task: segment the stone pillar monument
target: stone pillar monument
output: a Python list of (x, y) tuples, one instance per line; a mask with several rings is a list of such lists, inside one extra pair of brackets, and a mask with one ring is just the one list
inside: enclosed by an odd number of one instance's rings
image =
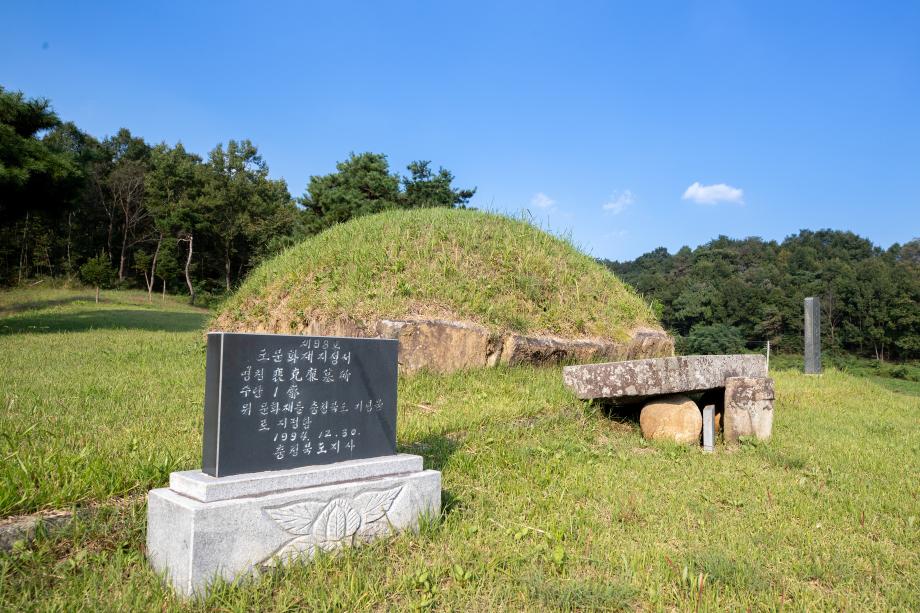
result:
[(804, 302), (804, 372), (807, 374), (821, 374), (821, 358), (820, 335), (821, 328), (820, 321), (820, 302), (818, 297), (807, 297)]

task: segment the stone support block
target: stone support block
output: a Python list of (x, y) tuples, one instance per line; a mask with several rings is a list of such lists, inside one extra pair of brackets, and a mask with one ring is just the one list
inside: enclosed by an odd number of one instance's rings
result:
[(772, 433), (774, 394), (773, 379), (764, 377), (731, 377), (725, 381), (724, 439), (726, 443), (737, 443), (740, 436), (753, 436), (761, 440), (769, 439)]

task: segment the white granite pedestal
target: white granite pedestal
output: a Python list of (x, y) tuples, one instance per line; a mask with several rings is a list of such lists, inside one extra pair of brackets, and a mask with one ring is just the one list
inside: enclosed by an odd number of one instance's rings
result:
[(202, 594), (217, 576), (230, 581), (256, 572), (262, 566), (278, 564), (294, 558), (310, 559), (317, 551), (329, 551), (417, 527), (421, 514), (436, 515), (440, 512), (441, 473), (424, 469), (421, 456), (401, 454), (329, 465), (214, 478), (197, 471), (176, 472), (170, 475), (170, 487), (148, 492), (147, 552), (151, 564), (182, 595)]

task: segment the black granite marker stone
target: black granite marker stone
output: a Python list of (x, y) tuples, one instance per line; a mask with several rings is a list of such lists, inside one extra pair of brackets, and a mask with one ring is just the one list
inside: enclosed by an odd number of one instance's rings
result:
[(202, 471), (206, 474), (219, 477), (244, 473), (287, 469), (396, 454), (397, 361), (398, 340), (215, 332), (208, 334)]

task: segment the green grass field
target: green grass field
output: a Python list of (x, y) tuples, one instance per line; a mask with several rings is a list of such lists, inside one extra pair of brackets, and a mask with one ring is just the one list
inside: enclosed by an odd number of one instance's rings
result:
[(165, 484), (170, 471), (199, 466), (206, 313), (171, 300), (147, 306), (139, 293), (103, 293), (103, 304), (93, 305), (91, 291), (34, 290), (0, 293), (0, 458), (0, 516), (96, 502), (97, 511), (0, 557), (0, 610), (398, 610), (430, 607), (441, 610), (920, 610), (920, 384), (904, 380), (891, 388), (872, 378), (832, 369), (817, 378), (790, 370), (775, 370), (777, 397), (773, 440), (707, 455), (694, 448), (647, 444), (632, 421), (616, 418), (577, 400), (562, 387), (559, 369), (502, 368), (443, 376), (423, 375), (400, 381), (398, 442), (401, 450), (424, 455), (426, 466), (443, 471), (444, 512), (420, 532), (272, 572), (243, 586), (221, 586), (205, 601), (182, 602), (173, 597), (144, 562), (145, 504), (138, 494)]

